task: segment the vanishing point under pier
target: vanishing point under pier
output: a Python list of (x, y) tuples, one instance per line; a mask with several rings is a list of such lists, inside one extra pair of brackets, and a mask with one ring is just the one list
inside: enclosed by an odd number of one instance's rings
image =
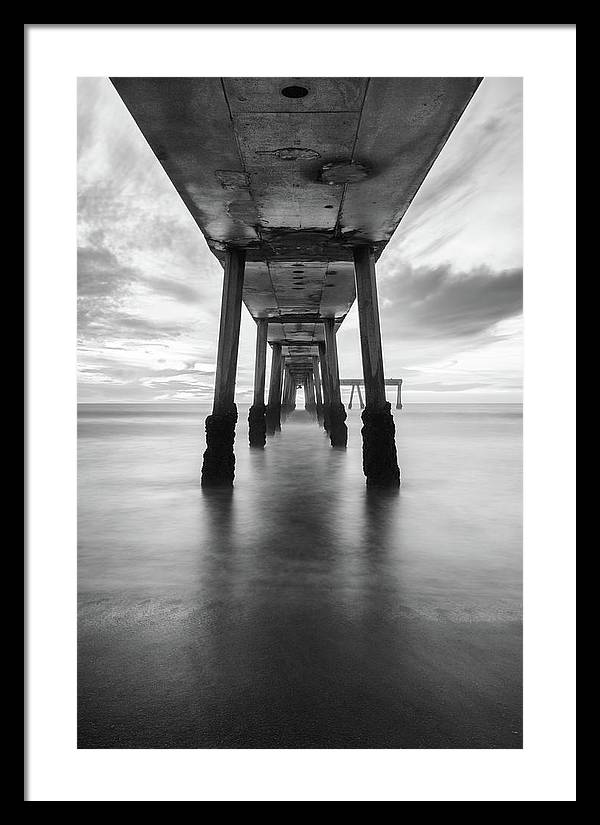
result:
[[(362, 414), (363, 467), (368, 487), (397, 487), (400, 483), (394, 421), (386, 398), (375, 264), (480, 83), (478, 78), (111, 78), (114, 85), (224, 269), (213, 409), (206, 421), (206, 447), (201, 474), (203, 486), (233, 486), (235, 471), (234, 440), (238, 414), (234, 399), (242, 302), (257, 324), (253, 406), (249, 410), (249, 440), (252, 447), (265, 448), (267, 432), (275, 432), (295, 405), (296, 388), (303, 386), (307, 409), (328, 432), (332, 448), (345, 448), (347, 441), (346, 411), (342, 403), (336, 333), (356, 299), (358, 304), (365, 403)], [(272, 347), (271, 372), (265, 405), (266, 346)]]

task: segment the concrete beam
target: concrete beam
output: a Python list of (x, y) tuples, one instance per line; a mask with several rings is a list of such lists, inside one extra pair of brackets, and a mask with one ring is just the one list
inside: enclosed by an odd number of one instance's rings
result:
[[(287, 314), (273, 315), (268, 317), (269, 324), (322, 324), (326, 318), (319, 314), (305, 313), (307, 314), (297, 313), (285, 313)], [(335, 317), (336, 324), (341, 324), (344, 318), (342, 317)]]

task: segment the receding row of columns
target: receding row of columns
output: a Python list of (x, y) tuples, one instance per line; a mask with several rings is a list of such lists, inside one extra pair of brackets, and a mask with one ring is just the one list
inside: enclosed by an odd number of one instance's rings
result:
[[(267, 406), (264, 405), (268, 319), (260, 319), (257, 324), (253, 403), (249, 412), (249, 440), (252, 447), (264, 448), (267, 436), (281, 429), (281, 421), (294, 409), (298, 384), (304, 388), (306, 408), (326, 429), (333, 447), (345, 447), (347, 442), (346, 412), (341, 397), (335, 318), (325, 318), (323, 324), (325, 341), (318, 344), (319, 356), (309, 356), (309, 365), (301, 367), (283, 357), (281, 344), (273, 342)], [(353, 248), (366, 404), (362, 414), (363, 468), (369, 486), (398, 486), (400, 481), (395, 442), (395, 429), (390, 405), (386, 399), (373, 249), (365, 246)], [(229, 249), (226, 255), (217, 360), (213, 412), (206, 420), (207, 449), (203, 455), (202, 486), (232, 486), (235, 468), (234, 445), (237, 409), (234, 401), (245, 257), (245, 250)]]

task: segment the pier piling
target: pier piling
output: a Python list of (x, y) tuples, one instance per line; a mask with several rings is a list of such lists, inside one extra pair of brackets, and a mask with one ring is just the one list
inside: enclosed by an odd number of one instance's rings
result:
[(237, 418), (237, 408), (235, 404), (235, 389), (245, 263), (245, 251), (231, 247), (227, 252), (225, 259), (214, 395), (212, 415), (208, 416), (205, 423), (207, 448), (204, 453), (201, 480), (202, 486), (233, 486), (235, 461), (233, 448)]
[(395, 427), (390, 405), (386, 398), (374, 255), (371, 246), (362, 246), (353, 248), (364, 382), (366, 406), (362, 413), (363, 427), (361, 431), (363, 439), (363, 470), (369, 487), (396, 487), (400, 485), (400, 478), (395, 441)]
[(339, 369), (334, 318), (326, 318), (324, 322), (326, 358), (329, 381), (330, 398), (329, 419), (329, 432), (332, 447), (346, 447), (347, 441), (346, 412), (341, 400), (341, 394), (339, 380)]
[(312, 358), (314, 382), (316, 401), (316, 411), (318, 424), (323, 425), (323, 402), (321, 380), (319, 369), (319, 356), (313, 356)]
[(253, 403), (250, 408), (248, 417), (249, 427), (249, 442), (252, 447), (264, 448), (266, 441), (266, 424), (265, 417), (266, 411), (264, 400), (268, 323), (268, 319), (259, 319), (257, 324)]
[(276, 432), (281, 430), (281, 421), (280, 417), (281, 411), (282, 362), (282, 347), (280, 343), (271, 343), (272, 353), (270, 378), (268, 402), (266, 413), (266, 431), (267, 435), (272, 435)]

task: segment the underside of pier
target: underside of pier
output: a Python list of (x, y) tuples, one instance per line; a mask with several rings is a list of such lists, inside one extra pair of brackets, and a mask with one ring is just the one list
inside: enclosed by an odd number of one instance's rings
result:
[[(391, 406), (386, 402), (375, 265), (479, 84), (480, 78), (111, 78), (114, 85), (225, 270), (213, 412), (206, 424), (207, 444), (201, 481), (205, 486), (233, 485), (235, 461), (233, 449), (236, 422), (235, 383), (241, 306), (243, 302), (258, 325), (254, 401), (250, 413), (250, 446), (262, 448), (295, 404), (295, 389), (304, 386), (309, 408), (328, 431), (333, 448), (346, 446), (346, 412), (341, 400), (336, 333), (357, 298), (358, 302), (365, 397), (363, 417), (363, 465), (368, 486), (396, 486), (400, 483)], [(271, 372), (265, 405), (266, 346), (272, 347)]]

